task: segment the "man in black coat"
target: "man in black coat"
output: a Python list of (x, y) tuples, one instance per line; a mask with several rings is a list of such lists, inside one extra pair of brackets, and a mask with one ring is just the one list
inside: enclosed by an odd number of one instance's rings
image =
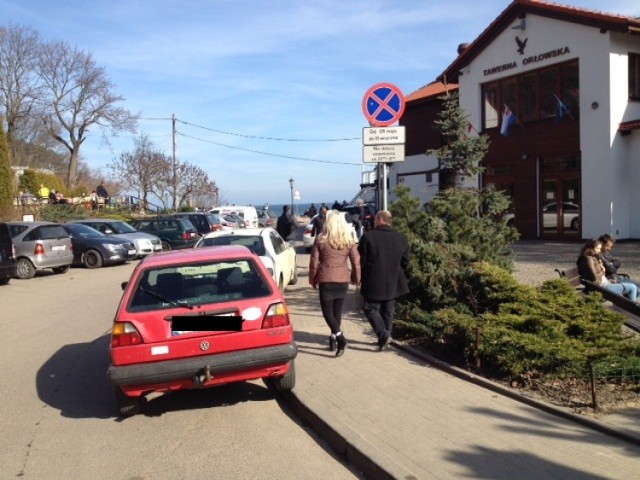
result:
[(392, 216), (389, 211), (381, 210), (375, 215), (374, 228), (365, 233), (361, 239), (358, 248), (361, 259), (361, 291), (364, 301), (364, 311), (374, 331), (378, 337), (379, 350), (383, 350), (390, 341), (391, 337), (395, 299), (409, 292), (409, 288), (404, 272), (408, 266), (409, 260), (409, 245), (406, 237), (392, 228)]
[(295, 231), (297, 227), (297, 223), (293, 217), (289, 206), (285, 205), (283, 208), (283, 212), (277, 221), (276, 230), (280, 235), (283, 239), (287, 240), (290, 235)]

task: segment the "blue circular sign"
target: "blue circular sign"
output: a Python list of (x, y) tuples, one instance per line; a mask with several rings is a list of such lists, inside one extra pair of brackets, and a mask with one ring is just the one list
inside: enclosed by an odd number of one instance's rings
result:
[(398, 121), (401, 117), (404, 111), (405, 105), (404, 97), (399, 88), (392, 84), (388, 83), (381, 83), (375, 85), (368, 90), (364, 96), (362, 105), (365, 116), (372, 125), (381, 127), (390, 125)]

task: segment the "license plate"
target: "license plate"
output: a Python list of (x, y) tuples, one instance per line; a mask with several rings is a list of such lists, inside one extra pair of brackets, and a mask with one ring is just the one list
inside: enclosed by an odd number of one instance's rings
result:
[(130, 255), (134, 255), (136, 254), (136, 250), (134, 249), (132, 250), (128, 250), (128, 254)]
[(63, 251), (67, 248), (66, 247), (65, 245), (55, 245), (53, 246), (52, 247), (52, 251)]

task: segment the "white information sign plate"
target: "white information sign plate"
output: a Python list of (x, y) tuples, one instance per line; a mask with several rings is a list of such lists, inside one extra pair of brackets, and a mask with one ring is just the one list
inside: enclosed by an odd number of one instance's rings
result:
[(405, 144), (401, 144), (397, 145), (383, 145), (363, 146), (363, 163), (384, 163), (401, 162), (405, 160)]
[(401, 144), (405, 144), (406, 132), (405, 134), (406, 127), (402, 126), (398, 126), (394, 127), (367, 127), (363, 128), (363, 145)]

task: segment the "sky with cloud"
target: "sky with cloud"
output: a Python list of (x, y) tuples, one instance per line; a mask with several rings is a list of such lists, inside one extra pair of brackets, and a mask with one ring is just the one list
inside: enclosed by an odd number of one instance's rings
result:
[[(44, 41), (62, 40), (92, 54), (98, 65), (103, 66), (127, 110), (142, 114), (138, 129), (170, 156), (173, 148), (171, 115), (177, 116), (177, 158), (199, 166), (219, 185), (224, 201), (237, 204), (288, 203), (290, 196), (289, 178), (293, 178), (303, 203), (350, 199), (358, 190), (362, 169), (362, 128), (368, 125), (362, 110), (362, 97), (371, 86), (384, 81), (397, 85), (406, 95), (432, 81), (454, 60), (458, 44), (472, 41), (511, 3), (506, 0), (315, 0), (102, 0), (84, 1), (0, 0), (1, 24), (26, 25), (39, 32)], [(108, 164), (122, 153), (132, 150), (134, 135), (127, 133), (105, 139), (99, 130), (93, 129), (82, 148), (82, 156), (90, 167), (109, 174)], [(565, 0), (558, 3), (640, 17), (638, 0)]]

